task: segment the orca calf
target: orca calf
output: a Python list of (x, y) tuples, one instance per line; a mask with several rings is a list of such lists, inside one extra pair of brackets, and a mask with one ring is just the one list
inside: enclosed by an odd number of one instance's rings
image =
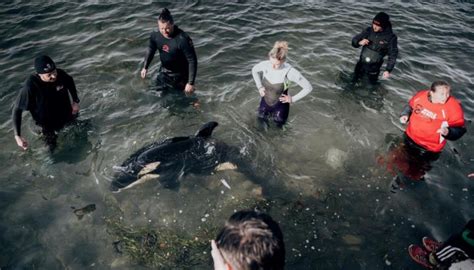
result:
[(195, 135), (184, 137), (175, 137), (159, 142), (153, 143), (142, 148), (135, 153), (119, 166), (114, 166), (116, 174), (111, 184), (111, 190), (114, 192), (119, 192), (145, 182), (152, 179), (157, 179), (165, 188), (177, 188), (179, 185), (179, 180), (188, 173), (195, 173), (197, 174), (210, 173), (215, 170), (228, 169), (236, 169), (235, 165), (228, 163), (225, 159), (231, 152), (236, 153), (234, 149), (212, 138), (211, 137), (213, 130), (218, 126), (218, 122), (208, 122), (197, 131)]

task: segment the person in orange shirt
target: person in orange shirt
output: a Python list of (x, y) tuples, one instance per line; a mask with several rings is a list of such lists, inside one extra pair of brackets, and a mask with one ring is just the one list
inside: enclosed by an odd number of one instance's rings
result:
[[(434, 81), (429, 90), (424, 90), (419, 92), (412, 97), (400, 116), (400, 122), (407, 125), (404, 135), (404, 141), (396, 147), (390, 151), (386, 161), (387, 169), (395, 175), (400, 173), (413, 180), (422, 180), (426, 172), (431, 169), (431, 163), (439, 158), (440, 153), (446, 144), (446, 140), (456, 140), (460, 138), (465, 134), (466, 130), (464, 126), (464, 114), (460, 102), (455, 98), (451, 96), (451, 87), (446, 81)], [(392, 188), (398, 188), (401, 180), (398, 176), (392, 184)]]
[(441, 152), (446, 143), (446, 140), (456, 140), (463, 136), (466, 131), (464, 124), (464, 114), (460, 102), (455, 98), (450, 95), (451, 89), (450, 85), (444, 81), (435, 81), (429, 90), (420, 91), (415, 96), (410, 99), (409, 104), (402, 113), (399, 121), (403, 124), (409, 123), (405, 132), (409, 139), (424, 149), (431, 152), (437, 153)]

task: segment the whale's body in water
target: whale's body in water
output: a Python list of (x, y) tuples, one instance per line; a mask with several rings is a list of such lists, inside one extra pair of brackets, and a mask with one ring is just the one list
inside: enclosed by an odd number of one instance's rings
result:
[[(111, 184), (111, 190), (117, 192), (127, 189), (149, 180), (156, 179), (165, 187), (170, 188), (178, 187), (180, 178), (187, 173), (210, 173), (225, 162), (230, 153), (235, 153), (235, 149), (210, 137), (214, 129), (218, 126), (218, 122), (208, 122), (201, 127), (195, 135), (183, 137), (175, 137), (159, 142), (148, 145), (137, 151), (119, 166), (113, 167), (117, 172)], [(227, 164), (226, 168), (236, 168), (234, 166)]]

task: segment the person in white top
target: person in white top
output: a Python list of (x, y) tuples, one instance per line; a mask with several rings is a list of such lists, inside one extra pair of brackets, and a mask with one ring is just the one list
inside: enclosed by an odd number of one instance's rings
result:
[[(277, 126), (281, 127), (287, 120), (289, 113), (289, 104), (296, 102), (312, 91), (312, 86), (304, 76), (296, 69), (286, 62), (288, 50), (288, 43), (285, 41), (277, 41), (269, 53), (269, 60), (263, 61), (255, 65), (252, 69), (252, 74), (261, 97), (260, 105), (258, 109), (258, 119), (267, 122), (271, 116)], [(303, 89), (297, 94), (292, 96), (288, 93), (289, 87), (289, 82), (293, 82), (299, 85)]]

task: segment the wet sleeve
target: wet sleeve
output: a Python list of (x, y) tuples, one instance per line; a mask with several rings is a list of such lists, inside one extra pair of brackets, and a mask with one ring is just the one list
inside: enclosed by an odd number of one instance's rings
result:
[(405, 115), (409, 117), (411, 116), (413, 110), (411, 106), (410, 105), (406, 105), (400, 115), (401, 116), (405, 116)]
[(252, 75), (257, 87), (257, 89), (260, 89), (262, 86), (262, 80), (260, 72), (261, 73), (262, 73), (264, 69), (264, 62), (261, 62), (257, 64), (252, 68)]
[(369, 28), (366, 28), (360, 33), (356, 35), (352, 38), (352, 46), (356, 48), (358, 48), (361, 46), (357, 43), (363, 39), (368, 37), (369, 33)]
[(72, 98), (73, 102), (78, 103), (80, 102), (80, 99), (78, 98), (77, 91), (73, 78), (70, 76), (69, 75), (68, 84), (69, 84), (68, 87), (69, 92)]
[(467, 131), (463, 124), (465, 124), (464, 115), (462, 108), (460, 104), (456, 104), (458, 105), (455, 109), (450, 112), (450, 114), (453, 114), (448, 121), (448, 126), (449, 124), (448, 130), (449, 130), (448, 134), (444, 137), (449, 140), (456, 140), (462, 137)]
[(442, 136), (446, 139), (449, 140), (457, 140), (461, 138), (467, 131), (465, 127), (448, 127), (449, 132), (448, 133), (446, 136)]
[(25, 86), (21, 89), (19, 95), (18, 95), (13, 107), (12, 112), (12, 119), (13, 127), (15, 135), (21, 136), (21, 130), (22, 114), (23, 110), (27, 110), (29, 109), (30, 101), (30, 97), (28, 85), (28, 81)]
[(188, 83), (192, 85), (194, 84), (197, 72), (197, 66), (198, 64), (197, 57), (194, 46), (192, 40), (189, 36), (186, 35), (184, 39), (182, 39), (181, 44), (181, 48), (188, 62)]
[(386, 71), (391, 72), (394, 68), (398, 54), (397, 36), (395, 35), (393, 35), (393, 36), (389, 43), (388, 52), (388, 59), (386, 67)]
[(307, 79), (298, 71), (294, 68), (291, 68), (287, 75), (288, 79), (298, 84), (302, 89), (299, 93), (294, 96), (292, 96), (292, 103), (296, 102), (310, 93), (313, 89), (311, 85)]
[(144, 62), (144, 69), (148, 69), (149, 66), (154, 57), (155, 53), (157, 49), (157, 45), (153, 37), (153, 32), (150, 36), (149, 43), (145, 57)]

